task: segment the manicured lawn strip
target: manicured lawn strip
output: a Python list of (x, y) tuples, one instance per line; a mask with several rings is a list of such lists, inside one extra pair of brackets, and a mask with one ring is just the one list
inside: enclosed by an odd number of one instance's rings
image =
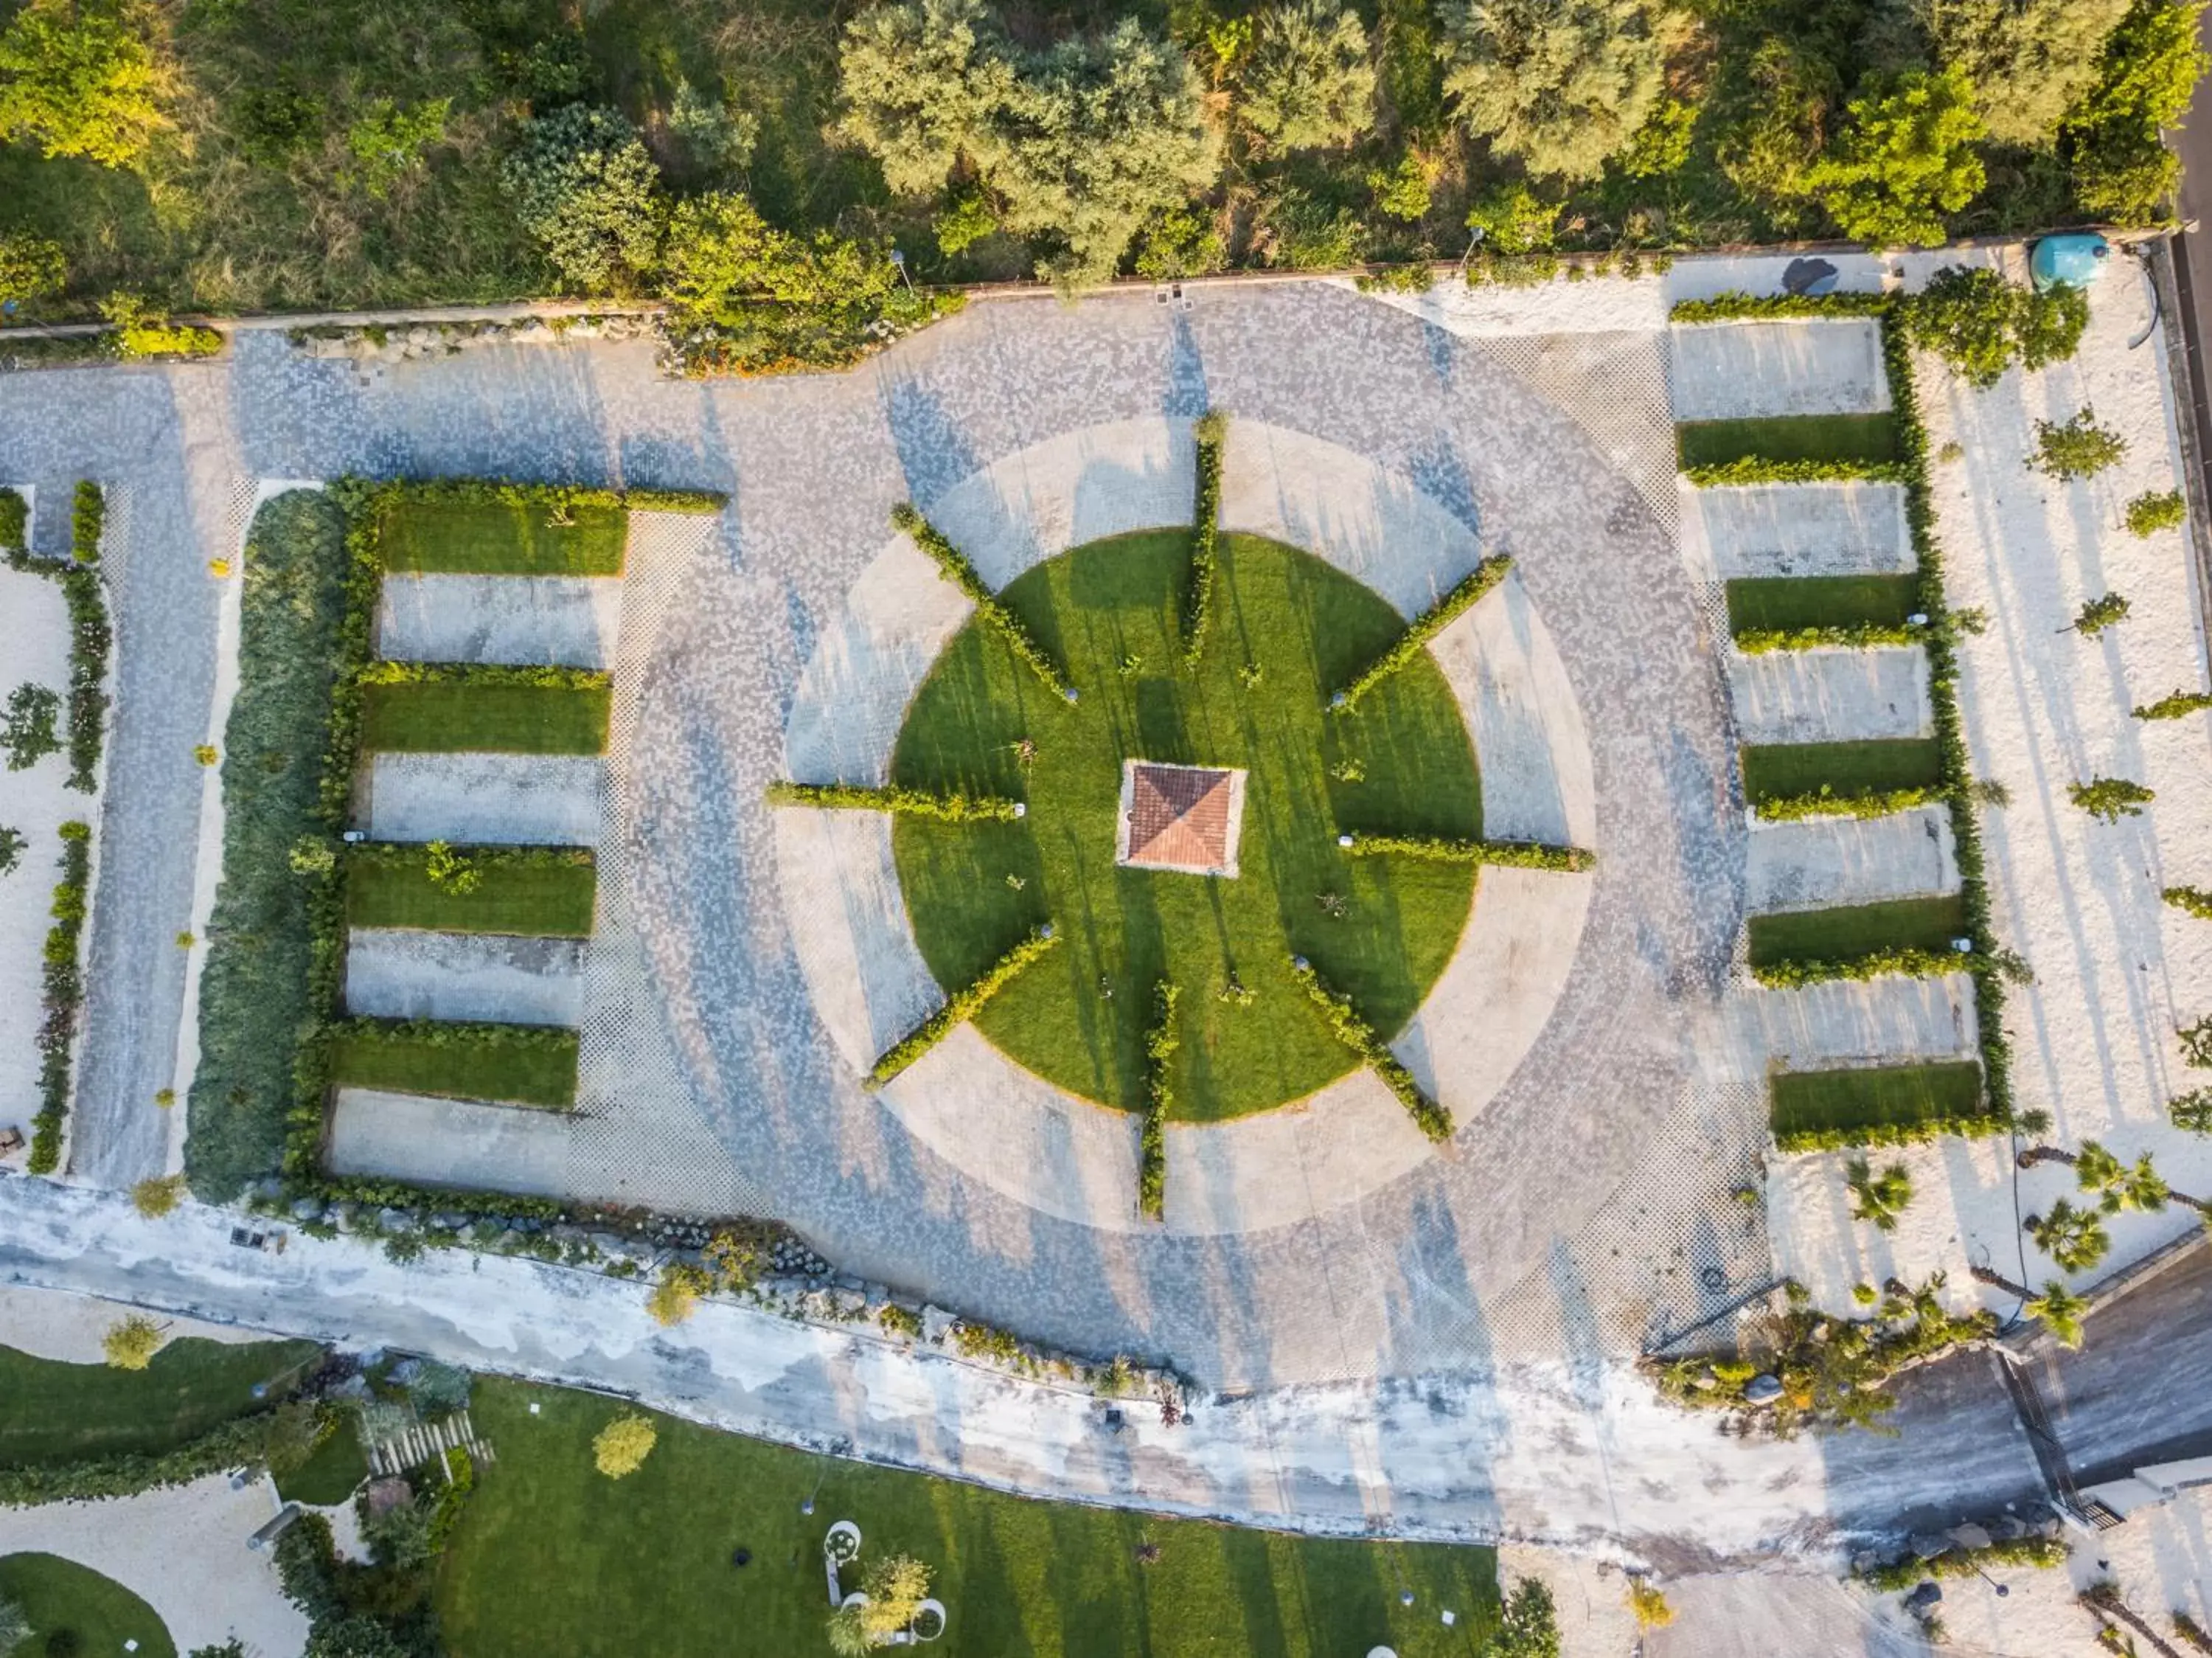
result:
[(1891, 948), (1948, 952), (1953, 939), (1963, 936), (1966, 923), (1963, 899), (1957, 893), (1753, 917), (1748, 921), (1750, 962), (1754, 967), (1787, 960), (1843, 960)]
[(1834, 1134), (1850, 1136), (1863, 1131), (1908, 1131), (1916, 1124), (1972, 1119), (1982, 1110), (1982, 1066), (1973, 1060), (1893, 1066), (1782, 1073), (1771, 1078), (1771, 1125), (1778, 1136)]
[(349, 1417), (342, 1417), (337, 1428), (306, 1463), (290, 1473), (276, 1477), (279, 1495), (283, 1500), (327, 1507), (345, 1502), (368, 1474), (368, 1462)]
[(264, 1385), (273, 1399), (292, 1379), (317, 1362), (320, 1349), (309, 1342), (264, 1342), (234, 1345), (191, 1338), (173, 1342), (158, 1352), (143, 1372), (124, 1371), (101, 1363), (65, 1363), (0, 1347), (0, 1466), (54, 1466), (128, 1454), (159, 1454), (235, 1417), (267, 1408), (270, 1400), (253, 1398), (255, 1385)]
[[(125, 1587), (96, 1571), (51, 1554), (20, 1554), (0, 1557), (0, 1596), (21, 1607), (32, 1632), (19, 1650), (21, 1658), (65, 1651), (88, 1657), (125, 1653), (125, 1641), (136, 1641), (131, 1658), (175, 1658), (177, 1649), (162, 1620), (149, 1605)], [(64, 1630), (76, 1637), (75, 1645), (54, 1644), (54, 1637)]]
[[(659, 1443), (637, 1473), (611, 1482), (593, 1471), (591, 1436), (628, 1405), (590, 1395), (486, 1378), (477, 1383), (471, 1411), (477, 1430), (496, 1447), (442, 1561), (435, 1600), (444, 1640), (458, 1658), (628, 1658), (647, 1629), (654, 1658), (826, 1653), (822, 1538), (831, 1521), (851, 1516), (863, 1530), (862, 1564), (903, 1551), (935, 1568), (932, 1592), (949, 1610), (943, 1653), (1039, 1658), (1334, 1658), (1388, 1644), (1406, 1658), (1462, 1658), (1480, 1650), (1495, 1617), (1495, 1555), (1486, 1548), (1317, 1539), (1013, 1497), (975, 1486), (791, 1450), (655, 1416)], [(742, 1545), (752, 1557), (742, 1572), (729, 1559)], [(1159, 1551), (1151, 1565), (1136, 1558), (1146, 1542)]]
[[(1054, 697), (993, 629), (973, 622), (947, 646), (911, 706), (894, 756), (890, 781), (905, 788), (1025, 801), (1020, 821), (945, 823), (902, 814), (891, 826), (901, 886), (925, 960), (946, 991), (972, 984), (1041, 923), (1054, 923), (1060, 945), (1005, 986), (975, 1017), (975, 1029), (1031, 1070), (1086, 1098), (1138, 1111), (1149, 1102), (1144, 1041), (1163, 978), (1180, 986), (1179, 1042), (1168, 1079), (1177, 1120), (1214, 1120), (1303, 1097), (1357, 1064), (1288, 972), (1290, 958), (1304, 954), (1387, 1041), (1401, 1028), (1456, 947), (1477, 875), (1474, 865), (1353, 856), (1337, 844), (1338, 831), (1480, 839), (1475, 759), (1455, 699), (1425, 651), (1374, 685), (1352, 715), (1331, 714), (1327, 698), (1404, 636), (1406, 622), (1382, 599), (1306, 553), (1246, 535), (1221, 536), (1200, 660), (1183, 663), (1189, 532), (1176, 528), (1094, 543), (1028, 570), (1001, 597), (1083, 691), (1077, 704)], [(1115, 868), (1112, 859), (1122, 764), (1126, 756), (1249, 769), (1236, 881)], [(1232, 972), (1249, 998), (1228, 992)]]
[(1943, 781), (1941, 751), (1933, 739), (1899, 739), (1814, 744), (1745, 746), (1741, 752), (1747, 798), (1753, 801), (1816, 793), (1826, 784), (1841, 795), (1938, 785)]
[(544, 849), (544, 856), (514, 856), (509, 848), (455, 849), (479, 859), (473, 889), (459, 893), (434, 884), (427, 873), (425, 849), (418, 845), (356, 846), (349, 856), (346, 890), (347, 924), (358, 928), (394, 928), (535, 936), (589, 937), (593, 929), (597, 874), (591, 853), (582, 849)]
[(1792, 631), (1817, 627), (1866, 625), (1899, 626), (1918, 609), (1918, 577), (1910, 574), (1809, 577), (1738, 578), (1727, 582), (1726, 589), (1731, 633), (1758, 631)]
[(451, 680), (363, 686), (362, 743), (365, 750), (411, 753), (488, 752), (555, 755), (596, 754), (606, 747), (611, 693), (607, 686), (491, 685)]
[(558, 576), (615, 576), (623, 573), (629, 515), (621, 507), (591, 505), (568, 508), (569, 524), (556, 525), (544, 505), (489, 502), (448, 502), (402, 497), (384, 508), (379, 543), (386, 570), (396, 573), (502, 574)]
[(1727, 464), (1751, 456), (1776, 460), (1853, 460), (1889, 461), (1897, 458), (1893, 415), (1888, 411), (1863, 414), (1832, 414), (1680, 423), (1676, 429), (1680, 464), (1684, 467)]
[(563, 1110), (574, 1107), (577, 1082), (577, 1035), (574, 1031), (544, 1031), (539, 1027), (355, 1020), (337, 1027), (331, 1039), (331, 1080), (334, 1085)]

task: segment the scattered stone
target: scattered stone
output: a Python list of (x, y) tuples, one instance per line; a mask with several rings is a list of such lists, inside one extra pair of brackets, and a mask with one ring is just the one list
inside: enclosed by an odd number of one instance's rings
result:
[(1948, 1535), (1960, 1547), (1968, 1550), (1978, 1550), (1988, 1548), (1993, 1540), (1990, 1533), (1980, 1525), (1966, 1523), (1951, 1529)]
[(1779, 1398), (1783, 1393), (1783, 1385), (1778, 1378), (1771, 1375), (1762, 1375), (1754, 1377), (1745, 1385), (1743, 1396), (1747, 1403), (1756, 1405), (1769, 1403)]
[(1933, 1581), (1926, 1581), (1918, 1585), (1905, 1596), (1904, 1604), (1907, 1609), (1917, 1612), (1931, 1608), (1942, 1601), (1943, 1595), (1941, 1587)]
[(392, 1208), (386, 1208), (379, 1211), (378, 1222), (380, 1229), (386, 1234), (411, 1234), (417, 1229), (417, 1221), (412, 1214)]
[(312, 1197), (297, 1199), (290, 1205), (289, 1213), (294, 1220), (305, 1223), (322, 1220), (325, 1211), (325, 1206), (321, 1200)]
[(450, 1232), (459, 1232), (468, 1224), (466, 1216), (448, 1211), (441, 1211), (430, 1216), (429, 1224), (434, 1229)]
[(921, 1310), (922, 1326), (921, 1338), (930, 1344), (941, 1344), (947, 1334), (958, 1321), (955, 1315), (933, 1305), (925, 1304)]

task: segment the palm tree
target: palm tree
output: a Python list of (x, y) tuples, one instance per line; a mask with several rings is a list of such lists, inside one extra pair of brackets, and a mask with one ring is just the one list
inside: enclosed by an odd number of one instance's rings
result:
[(2145, 1153), (2131, 1166), (2125, 1164), (2097, 1141), (2086, 1141), (2074, 1163), (2081, 1191), (2097, 1196), (2100, 1210), (2110, 1216), (2128, 1209), (2152, 1212), (2162, 1210), (2171, 1193), (2164, 1179), (2155, 1172), (2149, 1154)]
[(2081, 1319), (2089, 1310), (2087, 1301), (2071, 1293), (2061, 1281), (2048, 1281), (2040, 1295), (2027, 1297), (2022, 1308), (2023, 1315), (2040, 1320), (2055, 1341), (2069, 1350), (2080, 1348), (2082, 1339)]
[(1853, 1158), (1846, 1166), (1847, 1186), (1855, 1218), (1869, 1222), (1883, 1233), (1894, 1232), (1899, 1217), (1914, 1194), (1908, 1170), (1903, 1162), (1893, 1162), (1876, 1175), (1864, 1157)]
[(2044, 1216), (2029, 1216), (2024, 1222), (2025, 1228), (2039, 1247), (2063, 1270), (2070, 1272), (2089, 1270), (2100, 1263), (2109, 1251), (2110, 1241), (2100, 1217), (2094, 1211), (2078, 1210), (2063, 1198), (2054, 1203)]

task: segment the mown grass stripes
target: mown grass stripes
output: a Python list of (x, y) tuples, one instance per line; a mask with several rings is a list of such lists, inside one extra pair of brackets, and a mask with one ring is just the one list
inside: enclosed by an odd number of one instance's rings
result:
[(1778, 1143), (1784, 1150), (1805, 1151), (1853, 1146), (1915, 1143), (1951, 1134), (1980, 1135), (2000, 1131), (2007, 1119), (1985, 1111), (1983, 1066), (1969, 1059), (1893, 1065), (1776, 1073), (1771, 1079), (1771, 1122)]
[(490, 752), (547, 755), (590, 755), (605, 752), (611, 710), (611, 688), (606, 684), (568, 686), (511, 684), (459, 678), (362, 686), (361, 744), (366, 750), (404, 753)]
[(1740, 753), (1747, 797), (1753, 802), (1819, 794), (1824, 787), (1844, 795), (1940, 787), (1945, 779), (1942, 753), (1934, 738), (1912, 738), (1806, 744), (1747, 745)]
[(1792, 960), (1844, 961), (1890, 949), (1949, 953), (1953, 940), (1965, 932), (1966, 923), (1963, 898), (1954, 893), (1756, 916), (1748, 918), (1749, 963), (1755, 968)]
[(442, 881), (432, 878), (428, 849), (419, 844), (381, 844), (354, 847), (347, 860), (346, 917), (349, 926), (536, 936), (586, 938), (593, 930), (597, 874), (592, 853), (583, 848), (465, 847), (452, 849), (462, 872)]
[(573, 1109), (577, 1091), (578, 1033), (554, 1027), (479, 1023), (354, 1019), (335, 1025), (328, 1039), (331, 1082), (337, 1086), (563, 1110)]
[(1726, 419), (1686, 423), (1676, 427), (1679, 460), (1684, 469), (1728, 465), (1750, 457), (1779, 462), (1815, 461), (1888, 463), (1897, 459), (1896, 432), (1891, 411)]

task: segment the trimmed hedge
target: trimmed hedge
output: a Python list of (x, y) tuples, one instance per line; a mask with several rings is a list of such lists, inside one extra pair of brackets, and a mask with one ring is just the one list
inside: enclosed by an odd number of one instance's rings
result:
[(1817, 626), (1795, 630), (1748, 630), (1734, 635), (1733, 643), (1739, 652), (1748, 655), (1820, 649), (1863, 649), (1917, 645), (1925, 637), (1928, 629), (1903, 625), (1863, 623), (1852, 625)]
[(1869, 980), (1886, 977), (1935, 978), (1954, 972), (1973, 972), (1988, 964), (1978, 956), (1906, 948), (1873, 952), (1855, 957), (1836, 960), (1790, 959), (1752, 966), (1753, 978), (1764, 988), (1790, 989), (1829, 983)]
[(185, 1484), (210, 1475), (239, 1468), (263, 1467), (274, 1411), (234, 1418), (180, 1446), (157, 1454), (134, 1453), (73, 1464), (0, 1467), (0, 1506), (34, 1506), (63, 1501), (88, 1501), (130, 1496), (154, 1489)]
[(2070, 1549), (2063, 1539), (2033, 1536), (2008, 1541), (1994, 1541), (1979, 1548), (1955, 1547), (1942, 1554), (1926, 1558), (1915, 1557), (1858, 1572), (1858, 1578), (1877, 1590), (1895, 1592), (1911, 1589), (1926, 1579), (1964, 1579), (1989, 1566), (2020, 1565), (2048, 1570), (2066, 1564)]
[(702, 515), (719, 514), (727, 503), (727, 495), (719, 491), (610, 488), (489, 479), (397, 479), (377, 485), (348, 479), (356, 491), (368, 491), (361, 504), (374, 512), (392, 504), (409, 502), (442, 504), (490, 504), (555, 511), (578, 506)]
[(15, 502), (15, 541), (8, 540), (8, 515), (0, 511), (0, 544), (10, 569), (58, 579), (62, 584), (70, 625), (69, 752), (71, 766), (67, 785), (81, 793), (92, 793), (96, 786), (109, 701), (106, 683), (112, 644), (112, 631), (97, 569), (105, 519), (104, 497), (98, 485), (86, 479), (76, 485), (72, 512), (72, 551), (69, 561), (33, 558), (27, 552), (27, 526), (21, 519), (22, 499), (10, 491), (0, 491), (0, 506)]
[[(1689, 466), (1681, 474), (1691, 485), (1700, 488), (1844, 481), (1861, 481), (1910, 484), (1910, 464), (1903, 460), (1881, 460), (1851, 458), (1778, 460), (1760, 456), (1746, 456), (1726, 463)], [(1900, 431), (1899, 448), (1905, 447)]]
[(365, 664), (356, 674), (356, 683), (364, 686), (428, 684), (463, 685), (488, 687), (575, 690), (605, 690), (611, 686), (611, 675), (605, 671), (568, 667), (378, 660)]
[(1943, 1138), (1984, 1138), (2011, 1134), (2014, 1125), (2011, 1117), (1986, 1114), (1929, 1118), (1909, 1122), (1883, 1122), (1850, 1128), (1812, 1129), (1775, 1131), (1776, 1147), (1784, 1152), (1802, 1153), (1861, 1148), (1896, 1147), (1932, 1143)]
[(874, 787), (845, 784), (810, 785), (779, 781), (769, 783), (765, 795), (770, 805), (875, 811), (948, 822), (1013, 821), (1024, 815), (1023, 803), (995, 796), (938, 794), (896, 786)]
[(1192, 546), (1188, 581), (1183, 599), (1182, 616), (1185, 663), (1194, 665), (1200, 658), (1210, 615), (1212, 595), (1216, 576), (1220, 491), (1227, 419), (1224, 411), (1213, 410), (1200, 417), (1195, 424), (1196, 466)]
[(1825, 788), (1820, 792), (1764, 799), (1753, 803), (1753, 814), (1762, 821), (1787, 822), (1832, 817), (1878, 818), (1947, 801), (1947, 792), (1940, 789), (1909, 788), (1842, 795)]
[(2212, 708), (2212, 693), (2187, 692), (2178, 690), (2154, 702), (2131, 709), (2132, 716), (2140, 721), (2160, 721), (2180, 718)]
[(1892, 301), (1887, 294), (1842, 291), (1821, 295), (1783, 295), (1755, 296), (1738, 290), (1725, 292), (1709, 298), (1678, 301), (1670, 309), (1670, 320), (1680, 325), (1741, 320), (1819, 318), (1879, 317), (1887, 313)]
[(939, 569), (940, 573), (975, 604), (980, 615), (1000, 632), (1010, 647), (1042, 681), (1064, 699), (1072, 698), (1073, 688), (1019, 619), (1002, 605), (962, 553), (908, 503), (900, 503), (892, 509), (891, 520)]
[(0, 488), (0, 552), (13, 558), (28, 555), (28, 508), (22, 496), (12, 489)]
[(1595, 866), (1595, 855), (1587, 849), (1513, 842), (1455, 840), (1443, 838), (1354, 834), (1347, 850), (1354, 856), (1400, 856), (1431, 862), (1499, 866), (1573, 873)]
[(1156, 1020), (1146, 1034), (1147, 1101), (1141, 1125), (1139, 1195), (1140, 1212), (1150, 1219), (1161, 1219), (1164, 1214), (1165, 1167), (1164, 1125), (1173, 1102), (1169, 1073), (1170, 1063), (1181, 1044), (1176, 1030), (1176, 1007), (1180, 993), (1177, 986), (1164, 979), (1156, 985)]
[(994, 964), (981, 978), (951, 996), (945, 1005), (877, 1060), (864, 1083), (872, 1091), (880, 1088), (913, 1064), (959, 1024), (971, 1018), (1001, 989), (1018, 974), (1058, 944), (1060, 936), (1048, 922), (1036, 930)]
[(43, 948), (41, 1021), (35, 1040), (40, 1057), (40, 1107), (36, 1114), (27, 1167), (33, 1174), (50, 1174), (58, 1168), (70, 1094), (73, 1053), (83, 997), (81, 937), (88, 907), (91, 872), (90, 828), (81, 820), (62, 824), (61, 879), (53, 891), (50, 911), (53, 919)]
[(1418, 1126), (1434, 1143), (1449, 1140), (1454, 1125), (1447, 1109), (1423, 1092), (1413, 1078), (1357, 1010), (1349, 998), (1328, 988), (1309, 962), (1294, 957), (1291, 964), (1291, 973), (1322, 1014), (1333, 1034), (1372, 1070), (1399, 1099)]
[(1510, 573), (1513, 561), (1509, 555), (1499, 554), (1484, 558), (1470, 573), (1430, 608), (1413, 619), (1390, 648), (1331, 698), (1331, 707), (1339, 713), (1350, 713), (1366, 692), (1413, 660), (1435, 636), (1479, 602)]

